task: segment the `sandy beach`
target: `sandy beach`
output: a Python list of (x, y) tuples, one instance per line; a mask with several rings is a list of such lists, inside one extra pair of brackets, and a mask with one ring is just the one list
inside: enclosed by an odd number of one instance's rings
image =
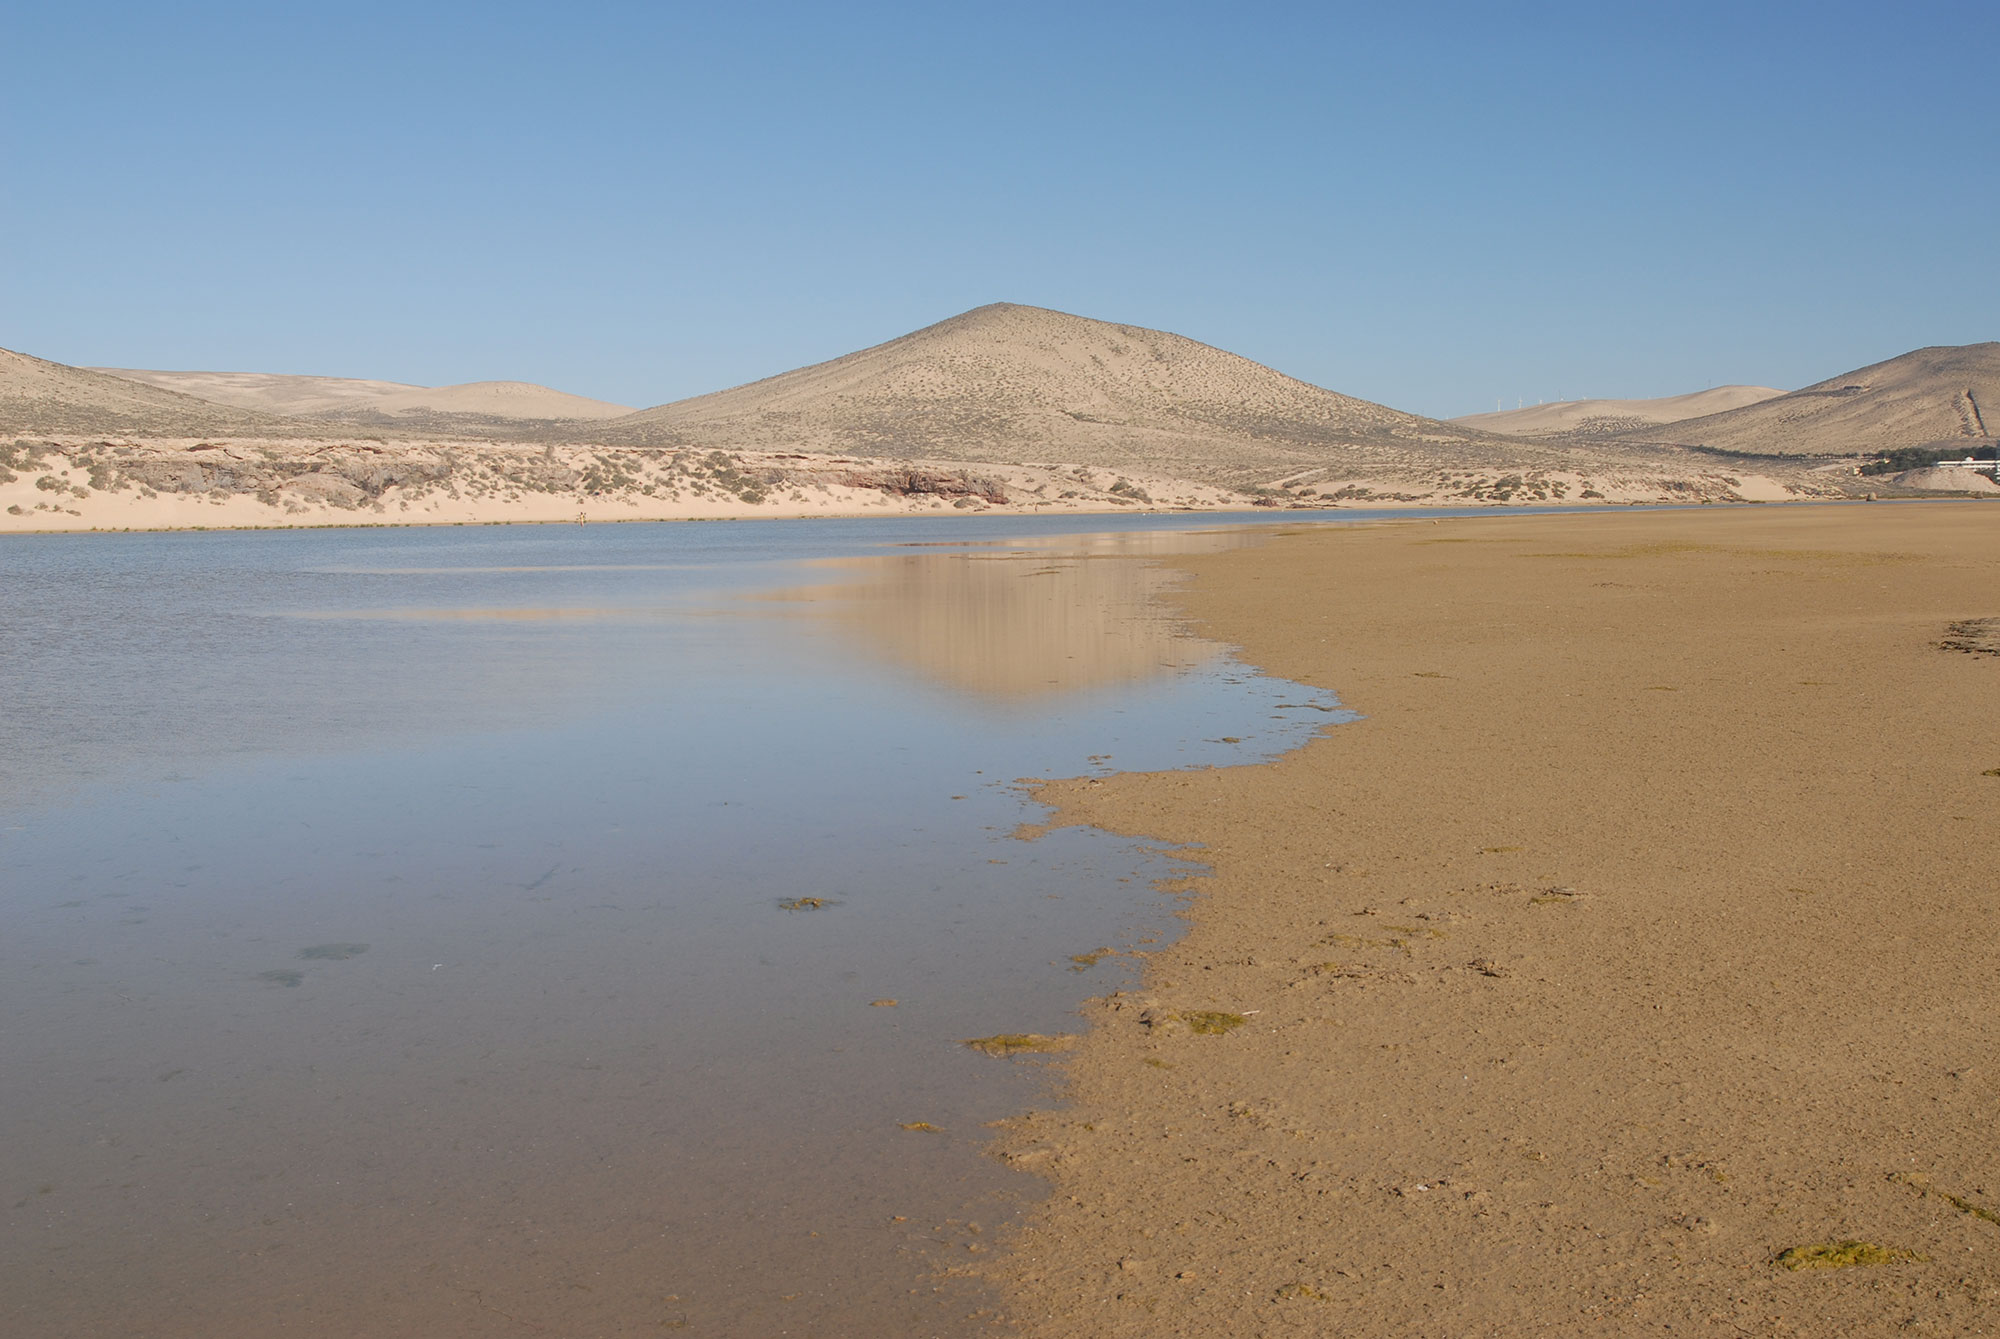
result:
[(2000, 720), (2000, 590), (2000, 508), (1956, 502), (1442, 520), (1294, 532), (1263, 546), (1170, 560), (1194, 579), (1175, 599), (1204, 634), (1239, 644), (1266, 672), (1333, 690), (1361, 716), (1270, 765), (1049, 784), (1056, 824), (1089, 824), (1194, 848), (1214, 872), (1191, 889), (1189, 933), (1150, 960), (1142, 989), (1094, 1001), (1058, 1107), (1009, 1124), (1000, 1156), (1051, 1179), (1051, 1195), (981, 1273), (999, 1286), (1022, 1333), (1053, 1336), (1278, 1335), (1980, 1334), (2000, 1329)]

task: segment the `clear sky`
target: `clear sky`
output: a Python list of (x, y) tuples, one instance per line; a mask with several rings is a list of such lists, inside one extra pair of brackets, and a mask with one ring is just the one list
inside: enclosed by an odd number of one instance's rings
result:
[(1440, 417), (1539, 399), (1670, 394), (1732, 381), (1794, 387), (1923, 345), (2000, 339), (2000, 3), (1218, 3), (632, 4), (11, 4), (0, 43), (0, 345), (76, 364), (314, 373), (419, 382), (520, 379), (641, 406), (723, 387), (864, 347), (988, 301), (1016, 301), (1177, 331), (1334, 389)]

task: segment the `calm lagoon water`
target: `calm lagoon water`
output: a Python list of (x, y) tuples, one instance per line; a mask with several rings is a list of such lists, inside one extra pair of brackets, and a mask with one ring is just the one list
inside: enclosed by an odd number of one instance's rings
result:
[[(21, 1335), (931, 1335), (977, 1331), (987, 1299), (948, 1272), (973, 1257), (1040, 1184), (985, 1159), (986, 1123), (1048, 1097), (1048, 1069), (970, 1052), (960, 1038), (1073, 1028), (1076, 1002), (1132, 979), (1135, 951), (1173, 932), (1173, 898), (1153, 885), (1190, 870), (1161, 850), (1082, 829), (1019, 841), (1014, 829), (1037, 816), (1017, 778), (1252, 761), (1291, 748), (1340, 716), (1331, 698), (1256, 674), (1163, 618), (1148, 554), (1256, 541), (1257, 532), (1187, 517), (1065, 520), (978, 519), (47, 537), (0, 544), (0, 1072), (4, 1079), (0, 1331)], [(1105, 946), (1122, 951), (1082, 970), (1070, 958)]]

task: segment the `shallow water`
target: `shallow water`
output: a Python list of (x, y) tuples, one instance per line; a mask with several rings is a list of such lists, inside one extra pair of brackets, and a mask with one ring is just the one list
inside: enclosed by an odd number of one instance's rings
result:
[[(1251, 761), (1294, 746), (1340, 716), (1331, 698), (1257, 675), (1164, 619), (1146, 554), (1256, 540), (1185, 518), (1131, 519), (1090, 537), (1053, 538), (1061, 524), (996, 519), (35, 538), (0, 548), (7, 713), (0, 720), (0, 1071), (7, 1075), (0, 1309), (8, 1333), (42, 1335), (312, 1334), (944, 1334), (976, 1329), (987, 1299), (949, 1275), (1037, 1185), (984, 1159), (985, 1124), (1042, 1097), (1048, 1073), (1037, 1060), (992, 1060), (957, 1043), (991, 1033), (1067, 1030), (1077, 1001), (1131, 978), (1135, 951), (1173, 932), (1173, 898), (1153, 884), (1189, 871), (1166, 853), (1083, 829), (1016, 840), (1033, 810), (1016, 778)], [(1083, 970), (1071, 956), (1119, 949)]]

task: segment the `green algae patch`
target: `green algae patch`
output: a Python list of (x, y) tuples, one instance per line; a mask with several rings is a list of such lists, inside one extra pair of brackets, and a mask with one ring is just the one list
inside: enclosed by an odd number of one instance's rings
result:
[(899, 1128), (906, 1131), (938, 1133), (942, 1132), (941, 1128), (927, 1121), (914, 1121), (916, 1122), (899, 1123)]
[(1106, 957), (1115, 955), (1115, 950), (1108, 947), (1101, 947), (1086, 953), (1071, 955), (1070, 961), (1073, 965), (1072, 970), (1083, 971), (1095, 966)]
[(1156, 1057), (1144, 1057), (1142, 1063), (1150, 1067), (1165, 1070), (1170, 1070), (1176, 1067), (1171, 1063)]
[(1943, 1199), (1961, 1212), (1989, 1223), (2000, 1225), (2000, 1214), (1977, 1203), (1948, 1191), (1931, 1187), (1927, 1193), (1934, 1194)]
[(1992, 1224), (2000, 1225), (2000, 1213), (1976, 1202), (1936, 1186), (1928, 1175), (1910, 1173), (1891, 1174), (1890, 1180), (1907, 1186), (1926, 1196), (1935, 1196), (1944, 1200), (1960, 1212)]
[(339, 942), (312, 946), (300, 950), (297, 955), (300, 959), (330, 961), (341, 961), (349, 959), (367, 951), (370, 945), (364, 943)]
[(1774, 1257), (1774, 1263), (1789, 1270), (1832, 1269), (1865, 1266), (1876, 1266), (1907, 1260), (1918, 1260), (1922, 1258), (1909, 1252), (1891, 1249), (1861, 1240), (1842, 1240), (1788, 1248)]
[(778, 906), (788, 912), (816, 911), (835, 905), (831, 899), (813, 896), (780, 899)]
[(1248, 1021), (1243, 1015), (1217, 1011), (1188, 1011), (1179, 1015), (1194, 1033), (1200, 1035), (1221, 1035), (1244, 1025)]
[(992, 1036), (962, 1040), (961, 1044), (992, 1056), (1007, 1057), (1026, 1052), (1053, 1052), (1067, 1049), (1075, 1041), (1072, 1036), (1035, 1034), (997, 1034)]
[(276, 969), (259, 973), (257, 978), (268, 983), (291, 988), (299, 987), (304, 978), (303, 973), (292, 969)]
[(1326, 1295), (1308, 1284), (1294, 1282), (1283, 1286), (1276, 1290), (1275, 1297), (1279, 1300), (1299, 1300), (1322, 1301), (1327, 1300)]

